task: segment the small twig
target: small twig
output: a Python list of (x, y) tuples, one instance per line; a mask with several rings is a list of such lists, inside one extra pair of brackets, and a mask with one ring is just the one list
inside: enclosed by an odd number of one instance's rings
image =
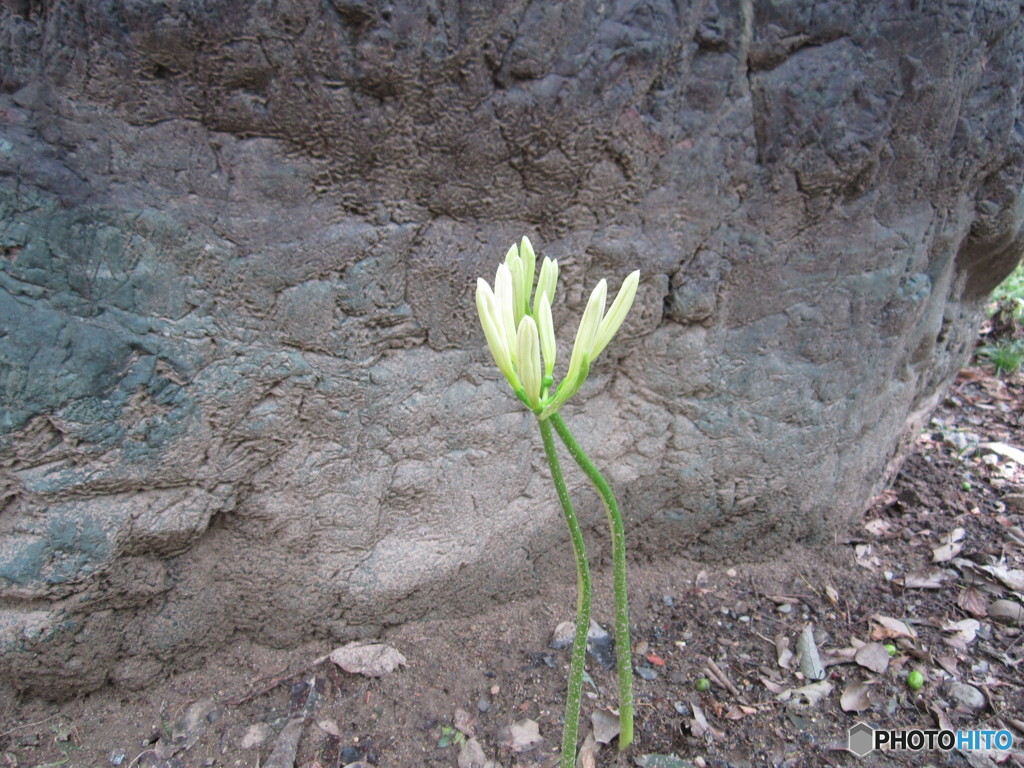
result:
[(1006, 723), (1008, 723), (1016, 729), (1020, 734), (1024, 735), (1024, 722), (1022, 720), (1004, 715), (1002, 719)]
[(705, 670), (708, 674), (708, 676), (713, 678), (729, 691), (734, 697), (742, 703), (744, 703), (742, 695), (725, 674), (712, 659), (708, 656)]
[[(317, 666), (323, 663), (329, 659), (329, 654), (318, 658), (304, 667), (290, 673), (282, 673), (276, 676), (271, 677), (269, 682), (266, 686), (234, 699), (227, 702), (229, 706), (236, 707), (249, 702), (258, 697), (272, 690), (284, 682), (297, 676), (302, 675)], [(265, 677), (259, 679), (262, 680), (268, 679)]]
[(58, 714), (54, 714), (42, 720), (13, 727), (4, 732), (0, 733), (0, 737), (3, 737), (22, 729), (36, 726), (44, 724), (61, 716)]

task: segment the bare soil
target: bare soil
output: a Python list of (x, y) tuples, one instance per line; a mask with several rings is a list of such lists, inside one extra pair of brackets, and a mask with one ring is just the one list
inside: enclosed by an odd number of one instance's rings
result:
[[(1024, 576), (1024, 468), (988, 443), (1022, 447), (1024, 391), (1021, 375), (1000, 379), (983, 365), (964, 370), (894, 483), (827, 551), (793, 548), (770, 563), (633, 562), (630, 571), (634, 662), (645, 677), (636, 676), (636, 743), (622, 756), (613, 742), (593, 755), (596, 766), (650, 765), (731, 767), (1024, 765), (1024, 646), (1020, 619), (990, 617), (998, 599), (1022, 605), (1020, 578)], [(402, 653), (408, 664), (376, 678), (347, 673), (323, 657), (333, 649), (326, 642), (281, 652), (244, 639), (146, 691), (104, 690), (62, 705), (29, 699), (3, 701), (0, 711), (0, 766), (58, 766), (337, 768), (344, 765), (482, 767), (481, 754), (501, 766), (550, 766), (557, 762), (569, 651), (549, 648), (554, 627), (570, 618), (575, 602), (571, 567), (567, 561), (566, 584), (552, 584), (543, 594), (471, 617), (410, 623), (379, 638)], [(847, 750), (847, 730), (860, 720), (880, 728), (1006, 729), (1014, 738), (1014, 749), (1000, 752), (887, 751), (860, 758)], [(580, 739), (589, 731), (592, 713), (616, 707), (615, 674), (591, 658)], [(826, 669), (825, 685), (806, 678), (796, 657), (786, 659), (809, 624)], [(875, 671), (852, 657), (863, 644), (892, 642), (897, 653)], [(599, 572), (594, 617), (610, 629), (610, 573)], [(527, 720), (536, 723), (542, 741), (516, 752), (508, 729)], [(924, 687), (911, 691), (906, 679), (913, 669), (924, 674)], [(711, 689), (698, 692), (696, 682), (707, 675)]]

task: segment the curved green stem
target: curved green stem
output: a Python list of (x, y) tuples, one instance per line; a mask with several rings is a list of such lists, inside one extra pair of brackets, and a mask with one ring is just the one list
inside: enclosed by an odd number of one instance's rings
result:
[(570, 534), (576, 562), (578, 588), (577, 597), (577, 610), (571, 658), (563, 734), (560, 768), (574, 768), (576, 761), (576, 749), (586, 650), (587, 636), (589, 631), (591, 603), (591, 584), (589, 567), (584, 540), (561, 471), (549, 420), (539, 420), (540, 429), (553, 480)]
[(620, 724), (619, 747), (621, 752), (633, 742), (633, 703), (631, 645), (629, 631), (625, 545), (625, 537), (622, 519), (616, 500), (608, 483), (573, 437), (561, 417), (556, 413), (550, 416), (550, 420), (565, 446), (598, 491), (605, 505), (612, 539), (616, 622), (615, 638), (619, 693)]

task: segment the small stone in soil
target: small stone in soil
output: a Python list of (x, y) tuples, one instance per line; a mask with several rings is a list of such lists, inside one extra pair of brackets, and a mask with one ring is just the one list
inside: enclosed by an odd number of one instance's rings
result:
[(560, 650), (571, 646), (574, 636), (574, 624), (569, 621), (563, 621), (555, 629), (549, 646), (553, 649)]
[(244, 749), (251, 749), (262, 746), (267, 740), (270, 734), (270, 729), (268, 724), (264, 723), (258, 723), (250, 726), (242, 737), (240, 746)]
[(986, 699), (984, 694), (978, 689), (973, 686), (959, 682), (954, 682), (949, 687), (949, 693), (963, 709), (974, 712), (982, 711), (986, 705)]
[(636, 674), (643, 679), (648, 681), (655, 680), (658, 676), (658, 672), (651, 667), (643, 665), (637, 665), (635, 668)]
[(366, 751), (352, 745), (348, 745), (342, 749), (340, 757), (342, 764), (346, 765), (358, 762), (363, 761), (366, 756)]
[(609, 669), (613, 667), (615, 662), (614, 641), (610, 634), (592, 620), (587, 640), (587, 650), (591, 655), (602, 667)]

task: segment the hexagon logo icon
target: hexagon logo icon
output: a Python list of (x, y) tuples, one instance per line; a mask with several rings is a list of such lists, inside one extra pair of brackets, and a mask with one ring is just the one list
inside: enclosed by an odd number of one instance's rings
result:
[(873, 737), (874, 729), (870, 726), (863, 722), (859, 722), (849, 728), (848, 735), (848, 749), (856, 755), (862, 758), (874, 750), (874, 741)]

